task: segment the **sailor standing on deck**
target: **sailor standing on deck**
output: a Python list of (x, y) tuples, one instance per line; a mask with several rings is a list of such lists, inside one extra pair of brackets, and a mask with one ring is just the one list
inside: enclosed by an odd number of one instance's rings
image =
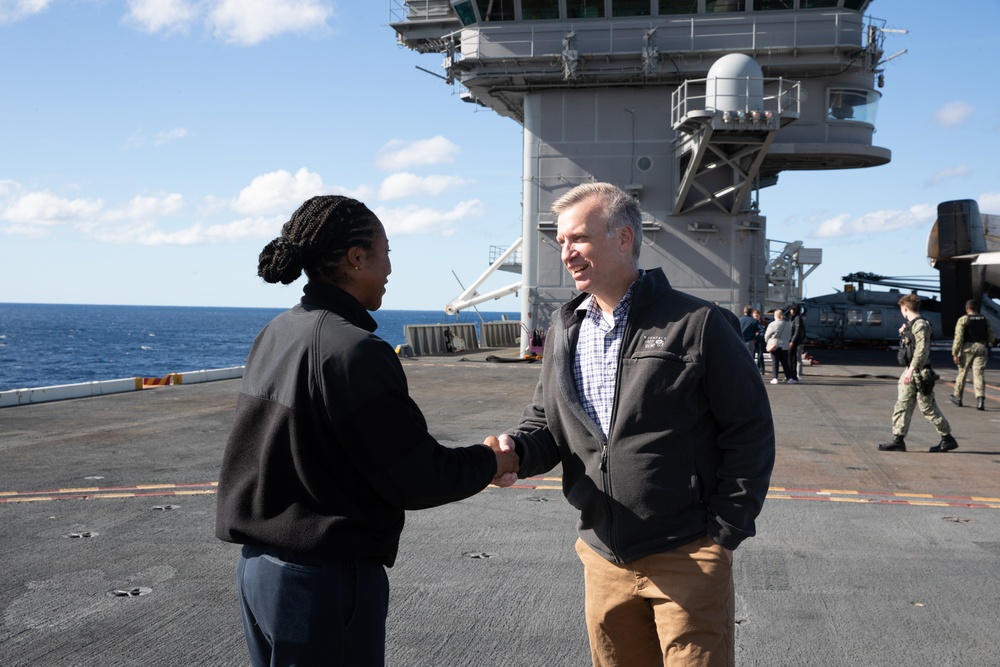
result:
[(905, 321), (900, 329), (901, 339), (901, 362), (905, 362), (906, 368), (898, 380), (897, 397), (892, 418), (893, 441), (877, 445), (879, 451), (906, 451), (905, 438), (908, 432), (914, 407), (918, 404), (922, 414), (930, 422), (941, 437), (939, 444), (930, 448), (929, 452), (946, 452), (957, 448), (958, 444), (951, 433), (951, 427), (936, 403), (933, 392), (933, 386), (936, 376), (929, 365), (930, 346), (932, 334), (931, 324), (920, 316), (920, 298), (914, 294), (906, 294), (899, 299), (898, 304)]
[(954, 392), (949, 397), (952, 403), (962, 407), (962, 398), (967, 374), (970, 368), (972, 369), (974, 389), (978, 410), (985, 410), (985, 388), (984, 373), (994, 336), (989, 320), (980, 313), (980, 302), (976, 300), (968, 300), (965, 307), (966, 313), (956, 324), (952, 350), (953, 360), (959, 370), (955, 381)]
[(731, 667), (734, 663), (733, 550), (754, 533), (774, 461), (774, 429), (767, 394), (732, 313), (673, 289), (660, 269), (642, 272), (637, 265), (641, 239), (641, 213), (634, 198), (611, 183), (589, 183), (570, 190), (553, 205), (562, 260), (581, 294), (555, 313), (545, 344), (541, 374), (532, 405), (525, 409), (519, 426), (500, 437), (515, 441), (523, 476), (542, 474), (562, 462), (564, 495), (580, 512), (576, 550), (584, 565), (586, 621), (594, 666), (632, 667), (653, 665)]
[(388, 242), (382, 223), (363, 203), (342, 196), (319, 196), (305, 202), (260, 254), (258, 272), (266, 282), (290, 284), (304, 271), (309, 279), (300, 304), (274, 318), (255, 339), (245, 369), (219, 480), (216, 536), (243, 546), (236, 572), (247, 647), (254, 667), (285, 665), (348, 665), (352, 667), (381, 667), (384, 663), (389, 587), (385, 569), (395, 563), (405, 510), (433, 507), (475, 495), (499, 475), (517, 471), (517, 457), (491, 437), (482, 445), (454, 448), (442, 446), (429, 434), (423, 415), (410, 397), (403, 369), (391, 346), (374, 334), (377, 324), (368, 312), (379, 309), (391, 269)]

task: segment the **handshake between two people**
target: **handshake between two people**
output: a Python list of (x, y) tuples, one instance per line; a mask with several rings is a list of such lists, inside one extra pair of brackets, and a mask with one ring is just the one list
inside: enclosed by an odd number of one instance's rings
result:
[(518, 478), (517, 473), (519, 469), (519, 458), (516, 452), (513, 440), (506, 433), (499, 436), (488, 436), (482, 443), (493, 451), (497, 459), (497, 468), (496, 475), (491, 483), (498, 487), (510, 487)]

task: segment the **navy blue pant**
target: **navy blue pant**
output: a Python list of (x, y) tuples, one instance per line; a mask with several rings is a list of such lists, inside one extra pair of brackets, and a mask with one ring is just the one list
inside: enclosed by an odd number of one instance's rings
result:
[(384, 667), (385, 627), (388, 608), (389, 586), (384, 566), (374, 560), (326, 561), (313, 559), (268, 548), (244, 546), (238, 564), (237, 575), (245, 635), (253, 667), (305, 667), (313, 665), (333, 666)]

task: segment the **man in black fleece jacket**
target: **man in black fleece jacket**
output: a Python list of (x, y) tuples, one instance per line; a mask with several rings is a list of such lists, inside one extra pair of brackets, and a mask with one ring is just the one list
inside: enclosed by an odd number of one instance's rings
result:
[(634, 198), (612, 184), (592, 183), (573, 188), (553, 205), (562, 259), (581, 294), (555, 314), (545, 342), (542, 371), (532, 404), (525, 409), (519, 426), (500, 437), (501, 442), (514, 445), (521, 460), (520, 476), (538, 475), (562, 463), (564, 495), (579, 512), (577, 551), (585, 567), (586, 619), (594, 666), (732, 666), (734, 662), (733, 550), (755, 533), (755, 521), (765, 497), (774, 459), (774, 425), (765, 388), (740, 335), (737, 318), (732, 313), (673, 289), (660, 269), (644, 272), (637, 265), (641, 240), (641, 215)]

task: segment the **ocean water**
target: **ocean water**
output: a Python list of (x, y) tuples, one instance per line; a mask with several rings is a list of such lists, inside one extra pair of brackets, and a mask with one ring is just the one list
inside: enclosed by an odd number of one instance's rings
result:
[[(25, 304), (0, 303), (0, 391), (134, 377), (162, 377), (170, 373), (238, 366), (244, 363), (254, 338), (263, 326), (284, 309), (89, 305)], [(479, 323), (479, 314), (487, 321), (499, 320), (503, 314), (516, 321), (518, 313), (464, 311), (457, 316), (448, 316), (441, 311), (381, 310), (372, 314), (380, 326), (376, 333), (394, 347), (404, 342), (404, 326), (408, 324)]]

